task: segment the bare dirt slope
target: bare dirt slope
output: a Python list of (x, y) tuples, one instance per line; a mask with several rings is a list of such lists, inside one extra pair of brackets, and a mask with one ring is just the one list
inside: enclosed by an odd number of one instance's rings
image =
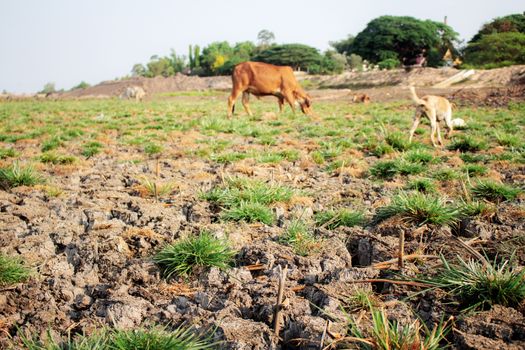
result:
[[(331, 89), (349, 89), (354, 90), (390, 88), (412, 84), (422, 87), (431, 87), (458, 74), (459, 70), (452, 68), (418, 68), (408, 72), (402, 69), (386, 71), (350, 72), (332, 76), (313, 76), (298, 72), (298, 78), (307, 88), (310, 86), (324, 90)], [(149, 96), (176, 91), (209, 90), (227, 90), (231, 88), (231, 80), (229, 76), (205, 77), (187, 76), (180, 74), (172, 77), (159, 77), (151, 78), (135, 77), (127, 79), (112, 81), (106, 81), (92, 87), (65, 92), (57, 96), (63, 98), (107, 98), (119, 96), (128, 86), (141, 86)], [(466, 88), (498, 88), (523, 84), (525, 80), (525, 66), (515, 66), (490, 70), (478, 70), (466, 78), (450, 86), (436, 90), (437, 93), (446, 93)], [(396, 90), (378, 90), (378, 94), (372, 93), (377, 101), (379, 97), (387, 100), (397, 96)], [(339, 96), (340, 92), (334, 94)]]

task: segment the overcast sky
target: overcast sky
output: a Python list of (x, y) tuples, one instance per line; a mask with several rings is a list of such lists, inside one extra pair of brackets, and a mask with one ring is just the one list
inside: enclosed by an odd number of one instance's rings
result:
[(448, 23), (466, 40), (470, 39), (484, 23), (496, 17), (524, 12), (524, 0), (437, 0), (359, 0), (221, 0), (148, 0), (0, 0), (0, 91), (19, 92), (34, 92), (42, 89), (45, 83), (54, 82), (57, 89), (73, 87), (83, 80), (91, 84), (129, 74), (134, 63), (146, 63), (153, 54), (168, 55), (172, 47), (179, 54), (187, 54), (189, 43), (204, 46), (214, 41), (226, 40), (232, 43), (249, 40), (255, 41), (259, 30), (268, 29), (274, 33), (277, 43), (303, 43), (325, 51), (329, 46), (329, 41), (336, 41), (361, 31), (370, 20), (382, 15), (412, 16), (417, 18), (441, 21), (448, 15)]

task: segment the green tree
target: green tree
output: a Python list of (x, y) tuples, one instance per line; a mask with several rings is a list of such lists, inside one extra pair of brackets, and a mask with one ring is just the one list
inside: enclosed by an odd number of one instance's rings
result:
[(132, 68), (132, 75), (135, 76), (146, 76), (146, 72), (147, 70), (145, 66), (143, 64), (137, 63)]
[(202, 54), (200, 58), (200, 62), (203, 69), (203, 73), (206, 75), (216, 75), (220, 73), (220, 70), (223, 64), (232, 56), (233, 50), (229, 43), (226, 40), (221, 42), (214, 42), (210, 44), (202, 50)]
[(445, 24), (428, 20), (420, 20), (410, 17), (383, 16), (375, 19), (368, 23), (366, 28), (357, 35), (348, 49), (348, 53), (352, 53), (357, 54), (371, 62), (376, 63), (387, 60), (394, 62), (391, 60), (397, 60), (401, 62), (409, 62), (419, 55), (434, 49), (444, 53), (447, 49), (457, 41), (458, 35), (452, 28)]
[(49, 82), (45, 84), (44, 87), (39, 93), (48, 94), (56, 92), (55, 83), (53, 82)]
[(91, 86), (90, 84), (84, 81), (81, 81), (78, 85), (72, 88), (71, 90), (82, 89), (84, 89)]
[(318, 67), (321, 63), (323, 57), (317, 49), (303, 44), (285, 44), (283, 45), (277, 45), (269, 48), (257, 54), (252, 60), (269, 63), (277, 65), (285, 65), (293, 67), (296, 70), (308, 70), (309, 66)]
[(474, 43), (481, 40), (482, 36), (496, 33), (513, 32), (525, 33), (525, 13), (523, 14), (514, 14), (502, 17), (497, 18), (492, 21), (488, 23), (483, 25), (476, 35), (471, 39), (470, 43)]
[(525, 64), (525, 34), (517, 32), (498, 32), (482, 36), (475, 42), (470, 42), (465, 51), (464, 62), (471, 65), (491, 68), (519, 64)]
[(194, 60), (194, 68), (196, 68), (200, 67), (200, 49), (199, 45), (195, 45), (194, 48), (194, 56), (193, 54)]
[(185, 56), (178, 56), (173, 48), (171, 51), (169, 58), (171, 65), (173, 68), (173, 74), (181, 72), (187, 67), (186, 60)]
[(171, 62), (170, 58), (166, 57), (161, 57), (154, 55), (147, 64), (147, 70), (145, 76), (149, 77), (162, 76), (166, 77), (174, 75), (174, 69)]
[(263, 29), (258, 33), (257, 38), (258, 42), (258, 46), (262, 48), (266, 48), (272, 45), (275, 40), (275, 36), (273, 32), (269, 31), (270, 30)]
[(348, 35), (348, 37), (347, 38), (340, 41), (330, 42), (330, 44), (335, 50), (341, 54), (349, 54), (351, 47), (352, 43), (354, 42), (355, 38), (353, 35)]
[(361, 56), (354, 54), (350, 54), (347, 59), (349, 67), (352, 69), (357, 69), (355, 70), (361, 71), (363, 68), (363, 60)]

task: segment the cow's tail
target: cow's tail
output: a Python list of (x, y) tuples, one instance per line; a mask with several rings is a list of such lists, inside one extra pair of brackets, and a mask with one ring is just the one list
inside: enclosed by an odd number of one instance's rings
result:
[(232, 106), (232, 116), (234, 114), (235, 110), (235, 102)]

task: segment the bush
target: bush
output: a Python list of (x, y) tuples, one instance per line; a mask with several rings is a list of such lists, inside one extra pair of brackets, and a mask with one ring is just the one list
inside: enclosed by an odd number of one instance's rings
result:
[(167, 280), (174, 275), (184, 277), (191, 274), (198, 268), (217, 267), (221, 269), (228, 269), (233, 259), (235, 252), (231, 249), (226, 241), (215, 238), (208, 232), (201, 232), (199, 236), (186, 238), (176, 243), (164, 247), (160, 252), (156, 254), (153, 260), (159, 265), (162, 270), (163, 275)]
[(397, 68), (401, 66), (401, 62), (397, 59), (391, 58), (383, 60), (379, 62), (378, 63), (378, 67), (381, 69), (385, 69), (389, 70)]

